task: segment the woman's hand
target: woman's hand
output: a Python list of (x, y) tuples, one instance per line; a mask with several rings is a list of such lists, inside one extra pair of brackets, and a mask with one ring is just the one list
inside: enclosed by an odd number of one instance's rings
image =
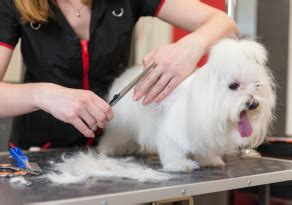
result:
[(162, 47), (151, 52), (143, 59), (143, 64), (145, 68), (152, 64), (152, 63), (156, 63), (158, 65), (145, 77), (139, 82), (135, 88), (133, 100), (139, 100), (144, 96), (143, 103), (145, 105), (152, 102), (160, 102), (164, 99), (185, 79), (194, 71), (197, 63), (205, 51), (203, 44), (199, 42), (194, 42), (191, 36), (187, 36), (181, 40), (176, 43), (163, 46)]
[(134, 100), (139, 100), (144, 97), (143, 103), (147, 104), (153, 101), (159, 102), (166, 98), (177, 86), (195, 70), (196, 65), (201, 57), (208, 52), (209, 48), (222, 38), (229, 37), (233, 37), (239, 34), (239, 31), (234, 21), (227, 16), (224, 12), (207, 5), (197, 0), (175, 0), (171, 1), (165, 1), (158, 14), (158, 18), (170, 24), (175, 25), (191, 32), (191, 33), (176, 43), (164, 46), (152, 52), (145, 57), (144, 62), (145, 68), (153, 62), (155, 62), (158, 66), (135, 87)]
[(95, 137), (93, 127), (96, 125), (101, 128), (103, 128), (109, 120), (113, 119), (113, 112), (110, 105), (91, 91), (74, 89), (65, 88), (54, 84), (49, 84), (45, 83), (47, 84), (42, 84), (38, 91), (42, 91), (36, 95), (36, 102), (40, 109), (52, 114), (56, 118), (67, 123), (71, 124), (82, 133), (85, 137)]

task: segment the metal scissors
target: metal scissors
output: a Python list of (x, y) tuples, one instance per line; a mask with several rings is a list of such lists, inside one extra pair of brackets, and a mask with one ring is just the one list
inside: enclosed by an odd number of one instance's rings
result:
[(153, 63), (147, 68), (131, 82), (122, 90), (117, 94), (113, 96), (112, 100), (108, 103), (112, 106), (114, 106), (123, 96), (127, 94), (130, 89), (137, 84), (140, 80), (141, 79), (153, 68), (155, 68), (157, 64), (155, 63)]
[[(123, 89), (117, 94), (114, 95), (112, 99), (111, 101), (110, 99), (109, 105), (112, 107), (124, 96), (128, 93), (131, 88), (137, 84), (151, 69), (156, 67), (158, 65), (155, 63), (153, 63), (148, 67), (132, 81)], [(98, 125), (96, 124), (91, 128), (89, 128), (93, 131), (96, 131), (98, 127)]]

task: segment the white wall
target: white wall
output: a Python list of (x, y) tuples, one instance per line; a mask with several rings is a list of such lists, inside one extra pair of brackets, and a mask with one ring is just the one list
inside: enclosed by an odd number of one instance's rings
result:
[(143, 57), (153, 49), (169, 43), (171, 42), (171, 36), (172, 38), (171, 31), (172, 27), (168, 24), (156, 18), (150, 17), (143, 17), (145, 18), (141, 18), (137, 24), (136, 29), (136, 57), (135, 55), (136, 60), (135, 64), (141, 64), (142, 62)]
[(11, 82), (15, 83), (16, 82), (20, 82), (22, 74), (22, 58), (20, 52), (19, 43), (14, 50), (13, 55), (6, 73), (4, 77), (4, 81), (7, 82)]
[(289, 24), (290, 22), (289, 29), (289, 42), (288, 61), (288, 76), (287, 76), (289, 80), (288, 80), (287, 99), (287, 113), (286, 118), (287, 116), (286, 125), (286, 134), (289, 134), (287, 135), (292, 136), (292, 42), (291, 38), (292, 32), (292, 1), (290, 1), (290, 7)]
[(251, 36), (256, 36), (257, 32), (257, 2), (258, 4), (257, 0), (237, 0), (237, 4), (236, 21), (238, 25), (241, 32), (241, 34)]

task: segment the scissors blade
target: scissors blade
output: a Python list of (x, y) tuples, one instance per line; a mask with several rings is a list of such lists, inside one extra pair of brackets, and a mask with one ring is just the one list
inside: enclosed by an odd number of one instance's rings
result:
[(129, 90), (137, 84), (140, 80), (142, 78), (153, 68), (156, 66), (156, 63), (153, 63), (140, 74), (132, 81), (122, 90), (117, 94), (115, 95), (114, 96), (110, 102), (108, 103), (112, 106), (114, 106), (123, 96), (127, 94)]

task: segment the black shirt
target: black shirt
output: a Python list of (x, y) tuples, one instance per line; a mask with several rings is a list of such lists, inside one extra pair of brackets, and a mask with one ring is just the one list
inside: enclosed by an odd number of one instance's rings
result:
[[(50, 82), (70, 88), (87, 89), (91, 90), (101, 97), (105, 97), (112, 82), (118, 76), (126, 69), (129, 57), (132, 30), (140, 16), (154, 16), (158, 11), (164, 1), (162, 0), (93, 0), (92, 13), (90, 25), (90, 39), (88, 45), (88, 53), (89, 63), (88, 68), (84, 71), (84, 47), (82, 48), (80, 41), (60, 10), (54, 4), (50, 4), (54, 14), (47, 24), (21, 24), (19, 14), (15, 7), (13, 0), (0, 0), (0, 45), (13, 48), (17, 43), (19, 38), (21, 38), (21, 50), (26, 68), (24, 82)], [(42, 146), (49, 141), (53, 147), (63, 147), (74, 146), (86, 140), (83, 135), (71, 125), (60, 121), (44, 111), (37, 111), (32, 113), (14, 118), (11, 136), (11, 142), (25, 149), (31, 146)]]

